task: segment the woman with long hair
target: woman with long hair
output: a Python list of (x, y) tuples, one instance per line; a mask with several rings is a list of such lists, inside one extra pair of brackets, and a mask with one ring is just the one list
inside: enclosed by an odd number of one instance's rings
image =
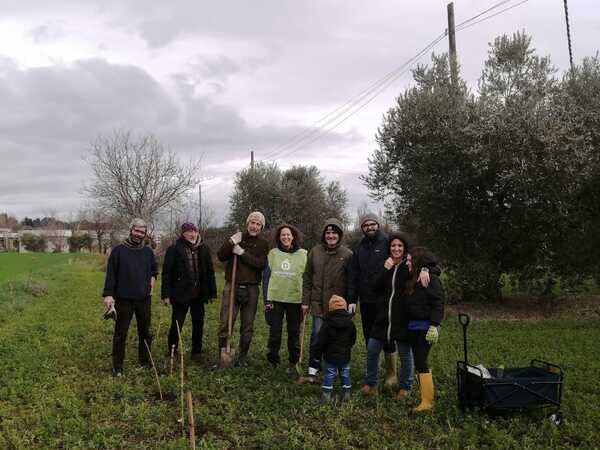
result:
[(298, 363), (300, 354), (299, 332), (302, 319), (302, 276), (305, 268), (307, 257), (307, 251), (300, 247), (302, 239), (302, 233), (295, 227), (288, 224), (279, 225), (274, 233), (275, 248), (270, 250), (266, 267), (263, 272), (262, 287), (266, 318), (270, 328), (267, 349), (267, 362), (273, 367), (277, 366), (280, 361), (279, 352), (281, 344), (283, 321), (285, 315), (287, 325), (288, 340), (287, 338), (289, 363), (292, 368)]
[(428, 366), (428, 357), (431, 347), (438, 341), (440, 324), (444, 315), (444, 291), (440, 279), (435, 273), (431, 273), (429, 285), (425, 288), (418, 280), (421, 269), (436, 261), (433, 255), (426, 247), (413, 247), (407, 262), (410, 274), (404, 293), (404, 300), (408, 322), (407, 327), (407, 339), (413, 354), (415, 367), (418, 374), (421, 398), (420, 404), (414, 409), (415, 413), (429, 411), (433, 408), (434, 392), (432, 373)]

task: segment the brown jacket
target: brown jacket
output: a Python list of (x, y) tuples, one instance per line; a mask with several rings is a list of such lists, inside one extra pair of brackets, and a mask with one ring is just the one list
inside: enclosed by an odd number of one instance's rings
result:
[[(311, 249), (308, 255), (305, 271), (303, 275), (303, 304), (310, 305), (312, 314), (316, 316), (322, 316), (327, 312), (329, 299), (335, 294), (347, 298), (347, 293), (350, 267), (352, 258), (352, 251), (343, 245), (339, 245), (333, 249), (329, 249), (324, 243), (317, 245)], [(323, 229), (332, 224), (341, 229), (339, 222), (328, 221)], [(344, 237), (340, 234), (340, 240)]]
[[(242, 235), (242, 239), (240, 246), (246, 251), (240, 256), (238, 256), (238, 261), (236, 277), (236, 284), (260, 284), (262, 276), (262, 271), (266, 263), (269, 246), (268, 242), (260, 236), (252, 237), (245, 231)], [(231, 275), (234, 255), (232, 250), (234, 246), (228, 238), (217, 252), (218, 259), (222, 262), (226, 262), (225, 281), (231, 281)]]

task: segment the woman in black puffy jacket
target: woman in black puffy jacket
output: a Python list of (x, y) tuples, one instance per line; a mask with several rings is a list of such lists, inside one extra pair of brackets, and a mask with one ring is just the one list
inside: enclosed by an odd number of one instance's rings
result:
[(444, 315), (444, 291), (440, 280), (436, 273), (430, 273), (430, 282), (426, 288), (418, 280), (421, 269), (435, 260), (431, 252), (424, 247), (413, 247), (407, 262), (409, 267), (410, 275), (404, 291), (404, 304), (407, 321), (407, 338), (412, 350), (416, 370), (419, 376), (421, 402), (414, 410), (418, 412), (431, 410), (433, 406), (434, 390), (432, 375), (427, 363), (428, 354), (433, 344), (437, 342), (439, 334), (439, 327)]

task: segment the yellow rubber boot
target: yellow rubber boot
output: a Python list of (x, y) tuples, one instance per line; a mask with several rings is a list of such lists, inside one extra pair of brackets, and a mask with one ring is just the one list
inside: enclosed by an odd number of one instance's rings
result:
[(427, 373), (419, 373), (419, 380), (421, 399), (421, 403), (417, 407), (412, 410), (415, 412), (426, 412), (431, 411), (433, 407), (434, 393), (434, 388), (431, 370)]
[(390, 387), (397, 385), (397, 353), (395, 352), (393, 353), (385, 353), (385, 366), (384, 381), (384, 385)]

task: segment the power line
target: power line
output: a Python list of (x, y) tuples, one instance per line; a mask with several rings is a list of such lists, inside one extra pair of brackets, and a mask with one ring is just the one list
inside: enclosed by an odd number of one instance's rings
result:
[(529, 1), (530, 0), (523, 0), (509, 7), (503, 9), (493, 14), (476, 21), (467, 25), (461, 26), (462, 27), (457, 27), (457, 31), (461, 31), (476, 25), (480, 23), (490, 19), (521, 5)]
[[(263, 159), (272, 160), (289, 155), (316, 141), (336, 128), (367, 105), (409, 69), (412, 64), (446, 37), (447, 31), (434, 39), (422, 50), (403, 64), (375, 82), (345, 103), (331, 111), (313, 124), (314, 128), (310, 128), (300, 133), (283, 145), (277, 147), (266, 155)], [(502, 0), (483, 11), (469, 18), (457, 25), (456, 31), (461, 31), (508, 11), (528, 1), (523, 0), (518, 3), (486, 16), (490, 12), (514, 0)]]
[(352, 101), (352, 107), (346, 108), (336, 114), (297, 142), (272, 153), (267, 159), (279, 158), (287, 154), (290, 154), (321, 138), (324, 135), (336, 128), (371, 102), (383, 91), (410, 69), (412, 64), (445, 38), (446, 34), (443, 33), (430, 42), (426, 47), (399, 67), (373, 85), (374, 86), (358, 98)]

